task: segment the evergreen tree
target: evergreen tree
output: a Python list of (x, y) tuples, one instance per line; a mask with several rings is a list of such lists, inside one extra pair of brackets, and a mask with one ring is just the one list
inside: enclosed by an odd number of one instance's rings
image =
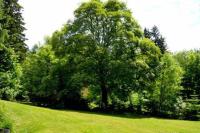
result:
[(21, 10), (22, 10), (22, 8), (20, 4), (19, 6), (18, 0), (3, 0), (2, 8), (3, 16), (3, 17), (0, 21), (1, 25), (2, 23), (2, 28), (7, 30), (8, 35), (9, 35), (7, 39), (6, 38), (4, 43), (6, 47), (8, 47), (12, 48), (18, 57), (18, 60), (21, 61), (24, 59), (27, 51), (27, 46), (25, 43), (26, 37), (25, 39), (25, 34), (23, 33), (25, 29)]
[(160, 49), (162, 54), (164, 54), (167, 50), (167, 45), (164, 37), (161, 35), (157, 26), (152, 26), (154, 27), (150, 30), (146, 28), (144, 30), (144, 36), (147, 38), (151, 39)]
[[(0, 73), (4, 73), (10, 70), (10, 68), (11, 70), (13, 66), (11, 58), (11, 52), (6, 46), (5, 48), (4, 42), (6, 35), (6, 30), (2, 28), (1, 22), (0, 24)], [(3, 8), (0, 8), (0, 19), (1, 21), (3, 17), (2, 11), (1, 9)], [(0, 7), (2, 6), (2, 1), (0, 1)]]
[[(20, 82), (19, 81), (20, 68), (18, 64), (16, 63), (16, 59), (15, 54), (11, 47), (10, 48), (7, 44), (6, 46), (6, 41), (9, 39), (8, 30), (4, 28), (4, 23), (2, 23), (5, 18), (3, 11), (3, 9), (4, 8), (0, 8), (0, 46), (0, 98), (9, 100), (13, 100), (19, 91)], [(0, 6), (2, 7), (3, 5), (3, 1), (0, 1)]]

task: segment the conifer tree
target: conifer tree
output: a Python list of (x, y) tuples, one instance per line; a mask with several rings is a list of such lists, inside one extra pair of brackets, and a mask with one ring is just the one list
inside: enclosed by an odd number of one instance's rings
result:
[(25, 29), (22, 14), (22, 7), (18, 2), (18, 0), (3, 0), (2, 3), (2, 12), (3, 16), (1, 20), (0, 21), (1, 24), (3, 29), (7, 30), (8, 36), (8, 38), (6, 38), (4, 43), (6, 47), (12, 48), (17, 56), (18, 56), (18, 60), (21, 61), (25, 58), (26, 53), (28, 49), (27, 50), (27, 46), (25, 43), (26, 38), (25, 37), (24, 31)]

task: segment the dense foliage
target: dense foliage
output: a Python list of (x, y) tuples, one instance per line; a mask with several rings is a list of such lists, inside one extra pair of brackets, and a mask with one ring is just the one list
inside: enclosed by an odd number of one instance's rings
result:
[[(199, 112), (200, 87), (199, 83), (200, 65), (200, 51), (181, 52), (174, 55), (168, 51), (164, 37), (159, 32), (158, 27), (153, 27), (152, 30), (145, 29), (144, 33), (136, 20), (132, 17), (132, 13), (126, 6), (126, 4), (117, 0), (109, 0), (105, 2), (98, 0), (92, 0), (83, 3), (74, 11), (75, 19), (64, 25), (62, 29), (53, 33), (51, 37), (46, 38), (45, 44), (41, 46), (35, 45), (33, 49), (26, 53), (26, 45), (24, 44), (23, 25), (23, 20), (21, 16), (21, 6), (17, 4), (16, 0), (4, 1), (4, 7), (8, 6), (10, 1), (12, 3), (10, 8), (2, 11), (5, 15), (1, 19), (7, 21), (1, 21), (2, 27), (0, 33), (1, 37), (0, 54), (0, 98), (12, 100), (16, 99), (28, 101), (38, 105), (56, 108), (95, 109), (100, 109), (106, 111), (126, 111), (177, 118), (188, 119), (198, 119), (200, 110)], [(18, 17), (15, 32), (13, 32), (11, 21), (6, 19), (13, 11)], [(18, 36), (12, 41), (13, 36)], [(21, 61), (21, 65), (17, 64)], [(14, 9), (10, 10), (11, 6)]]
[(182, 83), (183, 88), (180, 93), (183, 99), (183, 100), (186, 104), (186, 108), (184, 112), (186, 117), (189, 119), (198, 119), (200, 116), (200, 81), (199, 83), (200, 77), (200, 51), (198, 50), (193, 50), (191, 51), (186, 51), (180, 52), (175, 55), (175, 57), (179, 63), (182, 68), (183, 68), (184, 72), (181, 85)]
[(153, 97), (153, 102), (152, 106), (153, 108), (154, 106), (153, 111), (158, 112), (160, 114), (177, 115), (173, 113), (179, 113), (179, 108), (180, 108), (178, 104), (179, 97), (179, 93), (181, 89), (180, 82), (181, 84), (182, 70), (180, 66), (179, 66), (170, 54), (165, 54), (161, 59), (161, 70), (158, 78), (156, 84), (155, 82), (155, 87)]

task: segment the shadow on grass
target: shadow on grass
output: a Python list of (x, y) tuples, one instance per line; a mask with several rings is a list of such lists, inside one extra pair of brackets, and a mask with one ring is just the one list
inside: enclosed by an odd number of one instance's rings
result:
[(56, 110), (54, 111), (58, 111), (73, 112), (71, 111), (78, 113), (85, 114), (98, 115), (103, 116), (118, 117), (122, 118), (137, 119), (151, 118), (155, 118), (155, 117), (148, 115), (144, 115), (138, 114), (135, 112), (119, 112), (121, 113), (114, 111), (103, 111), (97, 110), (99, 111), (93, 110), (85, 110), (71, 109), (65, 108), (67, 109), (58, 109), (41, 106), (38, 106), (30, 102), (26, 103), (28, 102), (17, 102), (20, 104), (28, 105), (30, 106), (39, 107), (47, 109)]
[(129, 112), (125, 112), (121, 113), (113, 112), (107, 111), (109, 112), (104, 111), (100, 112), (102, 111), (91, 111), (75, 110), (69, 109), (65, 110), (63, 109), (59, 111), (71, 112), (72, 111), (78, 113), (85, 114), (94, 115), (105, 116), (114, 117), (130, 119), (140, 119), (149, 118), (153, 118), (152, 116), (142, 115), (134, 113)]
[[(72, 111), (75, 112), (84, 114), (99, 115), (104, 116), (117, 117), (121, 118), (136, 119), (143, 119), (150, 118), (169, 120), (178, 120), (191, 121), (195, 121), (193, 120), (179, 119), (175, 118), (163, 117), (152, 115), (148, 115), (144, 114), (146, 115), (137, 114), (136, 111), (119, 113), (118, 112), (104, 111), (95, 111), (91, 110), (87, 111), (83, 110), (71, 109), (65, 108), (67, 109), (56, 109), (42, 106), (38, 106), (30, 102), (26, 103), (28, 102), (16, 102), (15, 100), (15, 103), (21, 104), (34, 107), (40, 107), (46, 109), (50, 109), (55, 111), (59, 111), (72, 112)], [(0, 100), (1, 101), (6, 101), (4, 100)], [(9, 102), (11, 101), (7, 101), (5, 102)]]
[(131, 112), (131, 111), (120, 112), (114, 111), (108, 111), (92, 110), (87, 110), (71, 109), (68, 108), (64, 109), (58, 109), (42, 106), (37, 106), (37, 105), (30, 102), (26, 103), (28, 102), (17, 102), (17, 103), (26, 105), (36, 107), (40, 107), (45, 109), (49, 109), (57, 111), (72, 112), (74, 112), (84, 114), (96, 115), (105, 116), (114, 117), (130, 119), (140, 119), (153, 118), (157, 119), (174, 120), (179, 120), (175, 118), (174, 118), (154, 116), (147, 114), (139, 114), (135, 111)]

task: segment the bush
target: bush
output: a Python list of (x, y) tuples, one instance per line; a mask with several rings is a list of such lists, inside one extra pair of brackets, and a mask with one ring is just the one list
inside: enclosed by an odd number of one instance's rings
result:
[(200, 106), (196, 104), (194, 104), (188, 103), (186, 109), (184, 111), (184, 119), (193, 120), (200, 120), (200, 114), (199, 116), (200, 110)]

